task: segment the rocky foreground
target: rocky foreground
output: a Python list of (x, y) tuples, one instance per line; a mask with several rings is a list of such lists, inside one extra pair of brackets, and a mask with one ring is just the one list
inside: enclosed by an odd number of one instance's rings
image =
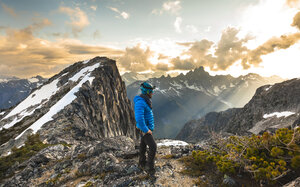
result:
[(168, 146), (159, 144), (156, 159), (156, 172), (155, 177), (151, 177), (144, 171), (138, 168), (138, 143), (133, 141), (130, 137), (120, 136), (119, 137), (107, 138), (101, 141), (89, 144), (67, 145), (60, 144), (47, 147), (39, 152), (28, 160), (22, 163), (17, 163), (6, 172), (7, 176), (14, 175), (2, 181), (0, 186), (91, 186), (180, 186), (193, 186), (195, 179), (181, 173), (184, 168), (184, 164), (177, 159), (188, 154), (195, 147), (191, 145), (181, 146)]
[[(191, 154), (193, 150), (197, 150), (202, 149), (200, 145), (192, 144), (180, 144), (172, 145), (175, 141), (165, 142), (162, 140), (158, 140), (158, 149), (155, 162), (156, 168), (156, 173), (154, 177), (149, 175), (144, 171), (138, 168), (138, 142), (124, 136), (117, 136), (119, 137), (106, 138), (101, 141), (87, 144), (83, 143), (74, 145), (64, 144), (50, 145), (40, 151), (25, 162), (16, 162), (9, 170), (5, 172), (5, 176), (0, 179), (0, 187), (13, 186), (37, 186), (41, 187), (48, 186), (74, 186), (78, 187), (97, 186), (113, 186), (117, 187), (128, 186), (218, 186), (222, 185), (227, 186), (259, 186), (258, 184), (252, 183), (250, 177), (248, 181), (234, 179), (226, 175), (217, 178), (216, 175), (219, 175), (218, 171), (213, 171), (193, 177), (185, 172), (187, 168), (182, 159)], [(299, 178), (285, 185), (287, 187), (297, 186), (300, 182), (300, 176)], [(205, 183), (199, 183), (199, 181), (205, 181)]]

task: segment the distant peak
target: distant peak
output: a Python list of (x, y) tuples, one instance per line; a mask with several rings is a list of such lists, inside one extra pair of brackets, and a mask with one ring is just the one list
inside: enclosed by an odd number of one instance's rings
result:
[(196, 72), (205, 72), (205, 71), (203, 66), (200, 66), (196, 68), (193, 70)]

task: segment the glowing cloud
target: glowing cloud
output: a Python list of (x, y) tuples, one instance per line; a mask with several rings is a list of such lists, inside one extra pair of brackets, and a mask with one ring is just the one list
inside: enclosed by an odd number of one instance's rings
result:
[(171, 14), (178, 14), (181, 9), (182, 8), (180, 3), (182, 2), (179, 1), (167, 1), (169, 2), (164, 2), (161, 9), (154, 9), (152, 12), (152, 14), (161, 15), (165, 12), (167, 12)]
[(119, 14), (123, 19), (128, 19), (130, 15), (129, 14), (129, 13), (119, 11), (118, 9), (113, 7), (110, 7), (108, 8), (115, 12)]
[(72, 31), (73, 35), (77, 37), (80, 32), (86, 27), (90, 24), (87, 16), (85, 12), (84, 12), (78, 7), (77, 7), (74, 9), (67, 7), (60, 6), (59, 11), (66, 14), (70, 17), (71, 21), (71, 22), (68, 23), (72, 26)]
[(176, 17), (176, 19), (174, 23), (175, 30), (177, 33), (181, 33), (183, 31), (181, 30), (182, 18), (180, 17)]

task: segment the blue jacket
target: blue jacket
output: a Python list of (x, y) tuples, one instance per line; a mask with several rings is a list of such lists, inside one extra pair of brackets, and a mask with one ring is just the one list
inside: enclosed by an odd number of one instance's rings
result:
[(149, 132), (149, 128), (152, 132), (154, 129), (154, 118), (152, 110), (143, 98), (139, 96), (135, 96), (134, 101), (134, 108), (135, 114), (136, 126), (145, 133)]

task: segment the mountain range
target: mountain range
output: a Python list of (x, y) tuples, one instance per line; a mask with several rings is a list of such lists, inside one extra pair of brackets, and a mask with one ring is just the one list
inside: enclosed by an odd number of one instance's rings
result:
[[(272, 84), (283, 81), (280, 77), (263, 77), (252, 73), (244, 76), (240, 76), (236, 78), (229, 75), (220, 75), (212, 76), (201, 67), (199, 67), (189, 72), (185, 75), (181, 74), (175, 77), (167, 76), (162, 76), (158, 78), (151, 78), (147, 80), (152, 84), (156, 86), (152, 100), (153, 104), (153, 109), (155, 121), (155, 136), (158, 138), (174, 138), (179, 132), (187, 121), (194, 119), (197, 119), (212, 111), (222, 111), (234, 107), (243, 107), (251, 98), (254, 94), (257, 88), (263, 85)], [(140, 93), (139, 89), (140, 85), (143, 81), (137, 81), (127, 86), (127, 93), (130, 100), (133, 101), (134, 96)]]
[(144, 81), (150, 78), (159, 77), (165, 74), (162, 72), (146, 73), (129, 72), (126, 72), (121, 76), (123, 80), (124, 81), (126, 86), (130, 85), (131, 84), (136, 81), (141, 81), (145, 80)]
[(0, 110), (3, 109), (7, 109), (14, 106), (18, 103), (26, 98), (31, 92), (31, 91), (40, 86), (45, 82), (48, 80), (40, 76), (36, 76), (28, 79), (22, 79), (15, 77), (6, 77), (2, 76), (1, 78), (0, 76)]
[(176, 138), (177, 139), (194, 142), (208, 139), (212, 136), (212, 132), (230, 135), (235, 135), (260, 134), (267, 130), (273, 132), (277, 129), (286, 127), (293, 128), (300, 125), (300, 79), (294, 79), (271, 85), (266, 85), (257, 89), (255, 94), (249, 102), (242, 108), (233, 108), (220, 112), (212, 112), (199, 119), (187, 122)]

